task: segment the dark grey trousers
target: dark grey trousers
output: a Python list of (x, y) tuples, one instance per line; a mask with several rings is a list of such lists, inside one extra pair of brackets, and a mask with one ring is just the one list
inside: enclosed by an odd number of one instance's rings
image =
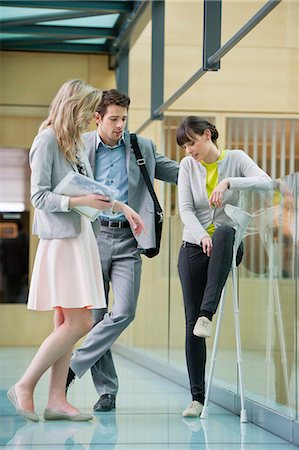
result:
[(116, 395), (118, 388), (118, 379), (114, 365), (110, 348), (115, 341), (134, 319), (141, 278), (141, 250), (137, 248), (137, 243), (130, 229), (122, 229), (102, 227), (98, 239), (98, 244), (100, 253), (106, 298), (107, 300), (111, 285), (113, 292), (113, 304), (109, 313), (106, 309), (94, 310), (94, 326), (87, 336), (82, 346), (73, 353), (70, 365), (75, 374), (81, 378), (87, 370), (91, 369), (92, 376), (95, 387), (99, 395), (107, 393)]

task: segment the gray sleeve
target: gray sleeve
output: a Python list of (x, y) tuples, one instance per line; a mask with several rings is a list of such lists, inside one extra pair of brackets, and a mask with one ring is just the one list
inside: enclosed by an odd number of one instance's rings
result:
[(178, 180), (179, 163), (164, 156), (160, 154), (156, 151), (156, 146), (151, 142), (153, 148), (154, 156), (156, 161), (155, 172), (155, 178), (167, 182), (174, 184), (177, 184)]
[(32, 145), (29, 155), (29, 161), (31, 169), (31, 201), (34, 207), (49, 212), (65, 212), (69, 211), (69, 196), (62, 195), (52, 192), (52, 189), (56, 186), (52, 186), (52, 174), (55, 152), (59, 151), (57, 144), (54, 142), (47, 136), (41, 134), (36, 136)]
[(237, 159), (238, 168), (241, 176), (239, 177), (227, 177), (229, 181), (230, 185), (230, 189), (235, 190), (245, 190), (268, 191), (273, 189), (273, 181), (246, 153), (241, 150), (233, 150), (234, 155)]
[(183, 223), (188, 230), (192, 235), (197, 243), (200, 244), (203, 237), (207, 237), (209, 235), (200, 222), (196, 216), (195, 212), (193, 196), (191, 186), (190, 173), (190, 169), (186, 160), (182, 160), (180, 167), (178, 179), (178, 189), (179, 211), (181, 219)]

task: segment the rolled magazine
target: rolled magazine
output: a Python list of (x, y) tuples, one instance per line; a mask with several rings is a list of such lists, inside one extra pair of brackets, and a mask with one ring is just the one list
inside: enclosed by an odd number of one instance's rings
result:
[[(118, 194), (118, 190), (107, 186), (93, 179), (86, 176), (73, 171), (68, 173), (54, 189), (53, 192), (60, 194), (71, 196), (78, 196), (85, 195), (91, 193), (104, 195), (108, 197), (110, 202), (113, 202)], [(95, 221), (102, 211), (92, 207), (86, 206), (77, 206), (72, 209), (89, 219), (91, 222)]]

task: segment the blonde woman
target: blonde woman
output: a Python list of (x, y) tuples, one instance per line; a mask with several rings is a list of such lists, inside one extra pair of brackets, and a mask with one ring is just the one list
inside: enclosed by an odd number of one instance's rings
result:
[(36, 384), (47, 369), (51, 368), (48, 402), (44, 414), (45, 420), (58, 420), (85, 421), (93, 419), (92, 415), (82, 413), (66, 401), (65, 390), (66, 379), (73, 345), (92, 328), (91, 308), (106, 308), (100, 260), (95, 235), (99, 230), (97, 220), (94, 225), (71, 209), (76, 206), (90, 206), (103, 211), (113, 207), (113, 211), (123, 213), (137, 236), (144, 230), (144, 225), (139, 215), (128, 206), (119, 202), (110, 203), (108, 199), (102, 195), (90, 194), (83, 196), (71, 197), (53, 192), (54, 188), (71, 170), (93, 178), (91, 167), (85, 154), (81, 136), (89, 124), (101, 99), (101, 91), (80, 80), (67, 81), (60, 89), (51, 104), (48, 118), (42, 124), (30, 150), (31, 182), (31, 200), (35, 209), (33, 232), (40, 238), (33, 270), (28, 301), (28, 309), (39, 310), (54, 310), (54, 330), (43, 342), (26, 371), (17, 383), (8, 390), (8, 398), (13, 404), (18, 414), (37, 423), (39, 417), (34, 410), (33, 394)]

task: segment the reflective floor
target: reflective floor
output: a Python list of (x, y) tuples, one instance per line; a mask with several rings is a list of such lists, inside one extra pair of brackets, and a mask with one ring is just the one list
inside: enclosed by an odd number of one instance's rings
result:
[[(11, 450), (89, 450), (196, 450), (290, 450), (294, 448), (291, 444), (250, 423), (240, 425), (239, 417), (215, 405), (209, 407), (209, 420), (185, 419), (180, 414), (190, 401), (189, 393), (183, 388), (119, 356), (115, 356), (115, 363), (120, 379), (120, 388), (115, 413), (96, 413), (94, 421), (86, 423), (77, 423), (64, 421), (48, 422), (42, 420), (38, 423), (28, 422), (17, 415), (6, 397), (6, 390), (19, 378), (36, 350), (31, 348), (0, 348), (0, 448)], [(69, 396), (70, 400), (83, 411), (90, 412), (98, 398), (88, 373), (71, 388)], [(37, 387), (35, 397), (35, 408), (37, 413), (41, 415), (46, 404), (48, 379), (46, 374)]]

